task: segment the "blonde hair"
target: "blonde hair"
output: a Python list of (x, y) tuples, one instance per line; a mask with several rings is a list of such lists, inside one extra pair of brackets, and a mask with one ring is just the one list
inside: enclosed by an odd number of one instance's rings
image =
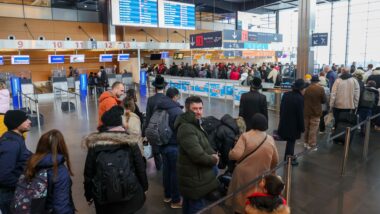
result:
[(7, 87), (6, 83), (4, 81), (0, 81), (0, 89), (6, 89)]

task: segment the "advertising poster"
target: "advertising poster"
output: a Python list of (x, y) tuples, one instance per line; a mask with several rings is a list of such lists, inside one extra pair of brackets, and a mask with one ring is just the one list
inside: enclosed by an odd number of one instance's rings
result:
[(224, 83), (210, 83), (210, 97), (215, 98), (223, 98), (224, 95), (223, 94)]
[(212, 32), (197, 34), (191, 34), (190, 37), (190, 47), (191, 49), (198, 48), (209, 48), (222, 47), (222, 31), (214, 31), (216, 32)]
[(178, 79), (169, 79), (167, 80), (169, 84), (168, 83), (169, 87), (173, 87), (176, 88), (181, 91), (181, 81)]
[(207, 81), (203, 81), (199, 80), (198, 81), (194, 81), (194, 93), (195, 95), (204, 96), (208, 96), (209, 92), (209, 85)]
[(181, 90), (182, 92), (187, 94), (191, 94), (194, 88), (193, 83), (192, 85), (193, 81), (189, 80), (183, 80), (181, 81), (182, 83), (182, 90)]
[(240, 102), (240, 99), (242, 94), (247, 92), (249, 91), (249, 87), (239, 86), (235, 86), (234, 89), (234, 95), (233, 102), (235, 106), (239, 106)]
[(85, 60), (85, 55), (70, 55), (70, 63), (83, 63)]
[(225, 95), (227, 99), (233, 99), (234, 89), (234, 84), (232, 83), (226, 83), (226, 85), (224, 87), (225, 94), (223, 94), (224, 97)]

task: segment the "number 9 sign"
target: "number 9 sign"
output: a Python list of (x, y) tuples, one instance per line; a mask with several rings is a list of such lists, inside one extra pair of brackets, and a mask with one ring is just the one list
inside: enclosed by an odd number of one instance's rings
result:
[(23, 41), (18, 41), (17, 44), (18, 49), (22, 49), (24, 46), (24, 45)]

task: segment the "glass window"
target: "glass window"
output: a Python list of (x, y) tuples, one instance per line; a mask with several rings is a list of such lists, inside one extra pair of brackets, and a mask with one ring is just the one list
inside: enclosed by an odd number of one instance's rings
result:
[(35, 6), (50, 7), (51, 5), (51, 1), (49, 0), (0, 0), (0, 3), (18, 4), (21, 4)]

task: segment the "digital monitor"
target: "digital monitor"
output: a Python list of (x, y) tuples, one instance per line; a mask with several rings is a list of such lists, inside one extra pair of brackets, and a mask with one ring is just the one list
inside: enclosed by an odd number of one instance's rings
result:
[(63, 64), (64, 62), (64, 55), (49, 55), (48, 58), (48, 63), (51, 64)]
[(158, 17), (157, 0), (111, 0), (112, 16), (112, 24), (115, 25), (133, 26), (144, 27), (158, 27)]
[(118, 54), (118, 59), (116, 60), (121, 61), (128, 61), (129, 59), (129, 54)]
[(158, 13), (159, 27), (164, 28), (169, 28), (184, 29), (195, 30), (196, 26), (195, 9), (195, 5), (186, 3), (175, 2), (164, 0), (158, 0)]
[(85, 55), (70, 55), (70, 63), (83, 63), (85, 60)]
[(163, 55), (160, 54), (151, 54), (150, 56), (150, 60), (161, 60), (161, 56)]
[(99, 55), (99, 62), (112, 62), (113, 57), (112, 54), (103, 54)]
[(30, 56), (28, 55), (12, 55), (11, 58), (11, 64), (30, 64)]
[(173, 57), (174, 59), (178, 60), (182, 60), (184, 58), (184, 54), (182, 53), (175, 53)]

